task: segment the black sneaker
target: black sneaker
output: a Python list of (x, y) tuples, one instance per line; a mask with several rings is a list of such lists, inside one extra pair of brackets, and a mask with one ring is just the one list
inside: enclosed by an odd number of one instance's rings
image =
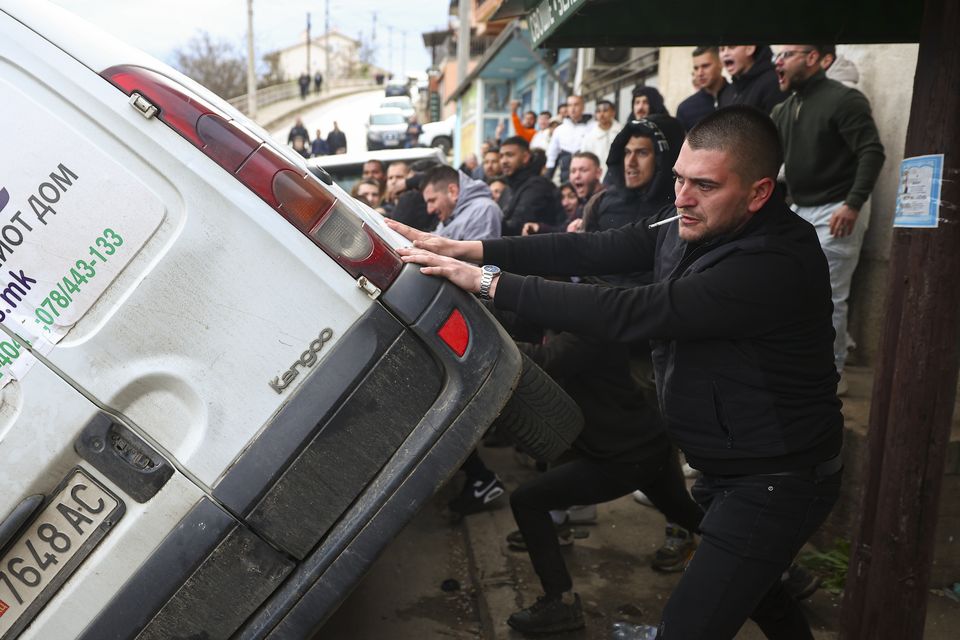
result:
[(809, 572), (796, 564), (792, 564), (781, 579), (781, 583), (786, 591), (798, 601), (804, 600), (812, 595), (819, 587), (821, 583), (821, 579), (816, 575)]
[(692, 557), (696, 548), (693, 534), (678, 525), (668, 524), (666, 528), (666, 536), (663, 546), (656, 551), (651, 561), (651, 568), (661, 572), (679, 572), (684, 570)]
[[(522, 533), (518, 530), (514, 530), (506, 536), (506, 539), (509, 549), (519, 551), (527, 551), (527, 546)], [(561, 547), (570, 546), (574, 544), (575, 532), (569, 526), (558, 526), (556, 530), (558, 541)]]
[(450, 510), (461, 516), (479, 512), (492, 506), (493, 502), (505, 494), (505, 488), (497, 477), (490, 480), (478, 480), (472, 482), (468, 479), (459, 495), (447, 504)]
[(541, 597), (531, 606), (514, 613), (507, 620), (508, 625), (514, 629), (524, 633), (537, 634), (550, 634), (579, 629), (585, 626), (579, 594), (574, 594), (574, 600), (572, 604), (566, 604), (560, 598), (549, 599), (545, 596)]

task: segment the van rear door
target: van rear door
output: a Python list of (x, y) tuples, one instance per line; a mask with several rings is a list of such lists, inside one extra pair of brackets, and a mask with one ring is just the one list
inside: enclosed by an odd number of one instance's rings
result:
[(24, 335), (34, 330), (52, 362), (65, 377), (118, 415), (206, 492), (210, 489), (346, 333), (375, 304), (355, 279), (259, 197), (157, 118), (145, 118), (122, 91), (97, 75), (110, 63), (158, 64), (50, 7), (12, 2), (14, 16), (0, 13), (0, 87), (0, 125), (5, 142), (4, 180), (10, 196), (3, 228), (10, 240), (0, 272), (3, 323)]

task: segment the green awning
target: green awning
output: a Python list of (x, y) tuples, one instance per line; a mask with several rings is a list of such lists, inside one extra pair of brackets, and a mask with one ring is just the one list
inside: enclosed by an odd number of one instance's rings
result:
[(523, 0), (530, 9), (527, 19), (534, 47), (558, 48), (616, 46), (655, 46), (766, 43), (879, 43), (918, 42), (923, 5), (922, 0), (805, 0), (761, 3), (751, 0), (650, 2), (643, 0)]

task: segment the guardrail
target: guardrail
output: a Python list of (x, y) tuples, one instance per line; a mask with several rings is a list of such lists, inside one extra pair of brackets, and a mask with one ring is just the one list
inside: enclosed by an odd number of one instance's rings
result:
[[(278, 102), (300, 96), (300, 89), (297, 80), (290, 81), (258, 89), (256, 93), (257, 107), (260, 108)], [(323, 92), (327, 93), (333, 90), (368, 86), (372, 87), (377, 86), (373, 78), (335, 78), (323, 83)], [(227, 100), (230, 104), (247, 115), (247, 93)], [(310, 93), (313, 94), (313, 86), (311, 81)]]

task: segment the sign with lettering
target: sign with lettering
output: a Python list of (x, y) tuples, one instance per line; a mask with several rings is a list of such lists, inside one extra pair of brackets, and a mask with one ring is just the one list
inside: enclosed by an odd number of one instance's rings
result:
[(543, 0), (527, 18), (533, 46), (537, 47), (561, 24), (568, 19), (588, 1), (586, 0)]

